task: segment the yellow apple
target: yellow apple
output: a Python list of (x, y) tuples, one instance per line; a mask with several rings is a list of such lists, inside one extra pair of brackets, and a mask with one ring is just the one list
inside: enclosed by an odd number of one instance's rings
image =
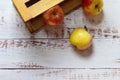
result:
[(98, 15), (100, 12), (101, 14), (101, 12), (103, 9), (103, 0), (82, 0), (82, 7), (84, 11), (87, 15), (93, 15), (91, 16), (95, 15)]
[(70, 35), (70, 40), (71, 44), (75, 46), (80, 50), (84, 50), (90, 47), (90, 46), (92, 42), (92, 37), (90, 33), (84, 28), (77, 27), (79, 28), (75, 28)]

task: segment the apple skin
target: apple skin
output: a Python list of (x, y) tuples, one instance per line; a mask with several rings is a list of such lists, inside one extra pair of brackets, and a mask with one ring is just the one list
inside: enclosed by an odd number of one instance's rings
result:
[(64, 13), (62, 9), (59, 5), (57, 5), (51, 8), (45, 12), (43, 14), (43, 18), (45, 23), (51, 26), (55, 26), (61, 24), (64, 18)]
[(71, 44), (75, 46), (76, 48), (77, 46), (77, 49), (82, 51), (87, 49), (91, 46), (93, 38), (91, 34), (87, 31), (86, 30), (85, 28), (77, 27), (79, 28), (75, 28), (70, 35), (70, 40)]
[(92, 37), (88, 45), (84, 47), (76, 46), (78, 49), (82, 51), (88, 49), (92, 44), (92, 39), (93, 39)]
[(97, 15), (102, 12), (103, 8), (103, 0), (82, 0), (82, 7), (85, 13), (90, 16), (94, 16)]

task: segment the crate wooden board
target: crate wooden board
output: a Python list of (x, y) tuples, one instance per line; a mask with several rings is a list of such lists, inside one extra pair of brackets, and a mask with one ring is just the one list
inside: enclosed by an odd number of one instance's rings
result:
[[(114, 80), (112, 79), (119, 80), (120, 78), (120, 69), (120, 53), (120, 26), (119, 28), (120, 24), (119, 22), (120, 16), (119, 17), (120, 11), (117, 9), (120, 7), (119, 3), (120, 1), (118, 0), (109, 0), (104, 0), (104, 8), (103, 13), (94, 18), (90, 17), (89, 19), (85, 17), (81, 8), (81, 7), (78, 8), (74, 10), (70, 13), (65, 16), (64, 24), (63, 25), (58, 27), (59, 28), (49, 28), (49, 26), (45, 26), (42, 30), (35, 33), (31, 34), (25, 26), (25, 25), (18, 13), (14, 7), (11, 0), (0, 0), (0, 76), (2, 80), (10, 80), (8, 79), (17, 80), (29, 80), (27, 79), (34, 80), (41, 80), (39, 79), (48, 80), (81, 80), (79, 79), (86, 80)], [(76, 27), (79, 26), (84, 26), (82, 25), (86, 25), (93, 36), (93, 45), (87, 50), (83, 52), (78, 51), (73, 48), (69, 42), (69, 35), (72, 30)], [(110, 6), (113, 5), (115, 6)]]
[[(17, 9), (21, 14), (22, 17), (27, 27), (30, 32), (35, 32), (39, 30), (43, 27), (44, 27), (45, 24), (42, 17), (42, 13), (48, 9), (49, 6), (51, 9), (52, 4), (55, 5), (56, 3), (60, 3), (57, 5), (60, 5), (62, 7), (64, 14), (66, 14), (73, 10), (74, 9), (80, 6), (81, 2), (81, 0), (64, 0), (66, 1), (60, 0), (56, 0), (52, 2), (49, 0), (46, 1), (50, 2), (51, 2), (51, 5), (46, 6), (42, 4), (39, 3), (43, 3), (47, 4), (49, 3), (45, 3), (45, 1), (39, 1), (38, 5), (36, 4), (29, 8), (25, 7), (24, 3), (23, 5), (21, 0), (21, 4), (24, 6), (21, 7), (20, 3), (19, 5), (19, 0), (13, 0), (13, 2), (17, 8)], [(23, 0), (23, 1), (27, 2), (24, 0)], [(36, 10), (37, 7), (38, 10)], [(40, 10), (39, 8), (40, 6)], [(23, 10), (24, 9), (26, 10)], [(29, 15), (26, 15), (27, 14)]]
[(39, 0), (20, 0), (22, 1), (16, 0), (12, 0), (13, 2), (13, 3), (20, 14), (21, 16), (24, 21), (25, 22), (26, 22), (32, 19), (33, 18), (34, 18), (41, 14), (50, 8), (64, 1), (62, 0), (51, 0), (53, 1), (49, 0), (45, 0), (47, 1), (41, 0), (43, 1)]

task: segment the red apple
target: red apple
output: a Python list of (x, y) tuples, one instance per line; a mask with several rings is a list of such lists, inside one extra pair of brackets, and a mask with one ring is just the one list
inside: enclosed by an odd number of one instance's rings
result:
[(62, 9), (59, 5), (57, 5), (51, 8), (45, 12), (43, 14), (43, 18), (45, 23), (51, 26), (55, 26), (61, 24), (64, 18), (64, 13)]
[(102, 11), (103, 7), (103, 0), (82, 0), (82, 7), (85, 13), (88, 15), (92, 16), (97, 15)]

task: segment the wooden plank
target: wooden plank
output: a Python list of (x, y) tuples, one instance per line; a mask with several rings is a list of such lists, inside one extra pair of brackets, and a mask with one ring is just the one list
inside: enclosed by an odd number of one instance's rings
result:
[[(51, 0), (53, 1), (49, 0), (44, 0), (46, 1), (42, 0), (38, 2), (34, 5), (33, 5), (27, 9), (30, 11), (32, 18), (34, 18), (39, 15), (41, 14), (50, 8), (64, 1), (65, 0)], [(42, 18), (42, 17), (41, 16), (41, 18)]]
[(43, 1), (43, 0), (38, 2), (33, 5), (29, 7), (28, 7), (24, 4), (30, 0), (20, 0), (22, 1), (17, 0), (13, 0), (13, 2), (15, 6), (19, 12), (21, 16), (24, 21), (25, 22), (29, 21), (31, 19), (36, 17), (41, 14), (48, 9), (63, 1), (64, 0), (55, 0), (51, 2), (50, 0)]
[(43, 70), (0, 70), (0, 76), (2, 80), (10, 80), (8, 79), (17, 80), (120, 80), (120, 69), (45, 69)]
[(42, 65), (42, 67), (53, 68), (119, 68), (120, 60), (120, 49), (119, 51), (120, 45), (119, 39), (98, 39), (94, 39), (93, 41), (93, 45), (87, 50), (82, 52), (77, 50), (73, 47), (71, 45), (68, 40), (62, 39), (64, 40), (57, 39), (59, 40), (54, 39), (50, 39), (32, 40), (26, 40), (28, 39), (22, 40), (0, 40), (0, 68), (41, 68)]
[[(25, 5), (24, 3), (30, 0), (19, 0), (21, 1), (17, 0), (13, 0), (13, 2), (16, 7), (16, 8), (20, 14), (22, 18), (25, 22), (31, 19), (32, 16), (31, 15), (28, 9)], [(17, 5), (16, 6), (16, 4), (17, 4)]]
[(38, 2), (33, 5), (29, 7), (26, 7), (25, 3), (29, 1), (30, 0), (19, 0), (21, 1), (17, 0), (13, 0), (13, 2), (15, 6), (19, 12), (21, 16), (24, 21), (25, 22), (29, 21), (31, 19), (36, 17), (37, 16), (41, 14), (48, 9), (63, 1), (64, 0), (55, 0), (51, 2), (50, 0), (44, 1), (43, 0)]
[(65, 1), (60, 4), (59, 4), (62, 8), (65, 14), (70, 13), (68, 12), (72, 12), (72, 10), (76, 9), (74, 8), (79, 8), (81, 5), (81, 0), (65, 0)]

